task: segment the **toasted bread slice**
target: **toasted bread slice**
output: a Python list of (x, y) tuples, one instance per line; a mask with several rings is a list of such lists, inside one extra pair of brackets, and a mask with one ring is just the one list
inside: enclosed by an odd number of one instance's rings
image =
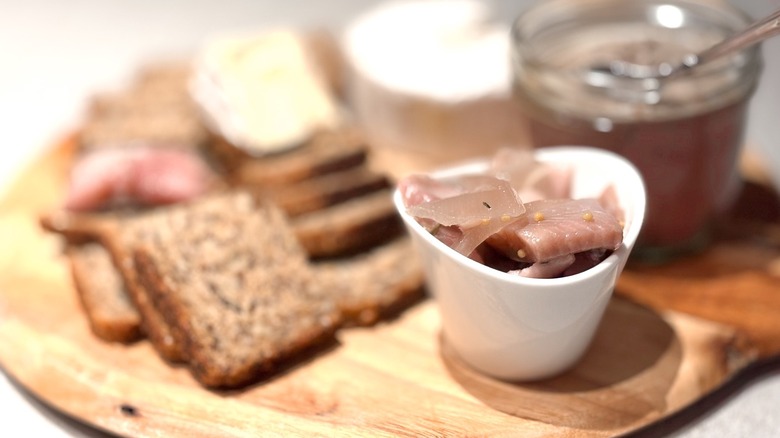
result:
[(80, 134), (80, 143), (83, 150), (87, 151), (106, 147), (131, 146), (141, 143), (150, 146), (158, 146), (188, 148), (195, 148), (203, 146), (210, 136), (202, 123), (198, 109), (189, 94), (187, 85), (190, 74), (190, 65), (184, 62), (150, 64), (144, 67), (127, 88), (115, 92), (97, 94), (93, 98)]
[(311, 258), (317, 258), (342, 256), (356, 253), (396, 237), (402, 232), (402, 225), (392, 202), (392, 193), (389, 188), (360, 196), (327, 208), (301, 215), (291, 219), (295, 233)]
[(353, 129), (344, 128), (339, 130), (318, 132), (311, 139), (297, 148), (280, 153), (257, 157), (253, 157), (228, 143), (223, 139), (216, 137), (211, 145), (212, 156), (217, 166), (226, 172), (234, 185), (238, 186), (261, 187), (277, 186), (299, 182), (314, 177), (336, 171), (343, 170), (364, 164), (367, 158), (368, 146), (359, 132)]
[(255, 198), (243, 193), (225, 193), (185, 204), (126, 214), (61, 214), (43, 221), (47, 228), (81, 239), (97, 235), (106, 247), (125, 284), (134, 306), (141, 315), (141, 327), (161, 356), (172, 362), (185, 362), (198, 380), (206, 387), (238, 387), (263, 376), (288, 358), (331, 337), (340, 325), (372, 325), (380, 318), (413, 302), (422, 295), (422, 276), (419, 264), (407, 237), (398, 237), (346, 257), (312, 263), (288, 220), (278, 208), (269, 203), (256, 204)]
[(423, 273), (417, 255), (412, 247), (410, 238), (403, 236), (349, 258), (313, 263), (314, 274), (333, 293), (346, 325), (372, 325), (385, 315), (389, 315), (415, 302), (423, 296)]
[(333, 299), (311, 274), (305, 252), (290, 229), (282, 212), (269, 204), (255, 205), (253, 198), (244, 193), (204, 200), (185, 208), (171, 209), (160, 219), (151, 236), (134, 246), (134, 260), (139, 278), (155, 305), (168, 322), (174, 336), (180, 343), (194, 377), (207, 387), (233, 387), (243, 385), (274, 369), (280, 362), (331, 337), (340, 322), (339, 313)]
[(272, 188), (268, 190), (259, 190), (258, 194), (268, 198), (282, 209), (289, 217), (293, 217), (327, 208), (356, 197), (390, 187), (390, 182), (385, 175), (372, 171), (364, 166), (359, 166), (354, 168), (343, 171), (329, 173), (323, 176), (308, 179), (298, 183)]
[(168, 323), (152, 302), (145, 287), (139, 281), (132, 253), (133, 246), (147, 239), (155, 226), (155, 218), (161, 214), (156, 212), (132, 218), (125, 218), (115, 223), (115, 225), (103, 231), (100, 239), (109, 250), (115, 265), (123, 278), (127, 290), (132, 301), (142, 317), (142, 327), (143, 331), (161, 357), (170, 362), (175, 363), (184, 362), (186, 358), (179, 341), (174, 336)]
[(165, 208), (157, 210), (104, 213), (74, 213), (61, 211), (45, 216), (40, 220), (45, 229), (61, 234), (70, 242), (81, 242), (91, 239), (98, 239), (109, 253), (114, 266), (121, 276), (126, 291), (134, 306), (141, 316), (141, 329), (161, 356), (167, 361), (176, 363), (184, 361), (183, 352), (172, 335), (167, 323), (150, 301), (145, 289), (138, 281), (131, 251), (133, 245), (150, 236), (149, 230), (155, 226), (155, 217), (160, 216)]
[(138, 340), (142, 337), (141, 328), (141, 317), (127, 295), (122, 278), (115, 268), (108, 252), (100, 243), (90, 242), (79, 245), (69, 245), (66, 249), (66, 254), (70, 262), (71, 270), (75, 285), (81, 302), (92, 330), (98, 337), (107, 341), (127, 343)]

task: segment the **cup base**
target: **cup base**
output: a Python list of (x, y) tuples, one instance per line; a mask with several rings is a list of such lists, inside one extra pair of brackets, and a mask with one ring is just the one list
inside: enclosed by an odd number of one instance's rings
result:
[(590, 343), (586, 346), (585, 350), (562, 366), (548, 368), (531, 373), (522, 373), (522, 376), (515, 373), (506, 374), (506, 370), (499, 372), (483, 368), (464, 357), (452, 344), (448, 339), (446, 335), (442, 332), (440, 335), (440, 355), (446, 366), (451, 372), (460, 375), (465, 375), (480, 376), (481, 379), (490, 379), (494, 381), (501, 382), (518, 384), (523, 383), (536, 383), (548, 380), (564, 374), (576, 366), (580, 361), (589, 347)]

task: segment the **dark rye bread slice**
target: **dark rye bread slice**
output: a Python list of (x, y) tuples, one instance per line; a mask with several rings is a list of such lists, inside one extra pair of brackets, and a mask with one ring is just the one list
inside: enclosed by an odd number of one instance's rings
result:
[(311, 258), (318, 258), (350, 255), (364, 250), (398, 236), (402, 231), (402, 225), (392, 202), (392, 190), (388, 188), (356, 197), (324, 209), (304, 214), (291, 218), (291, 223), (297, 237)]
[(182, 96), (190, 97), (189, 88), (189, 82), (193, 71), (192, 60), (186, 59), (159, 60), (147, 63), (138, 68), (133, 79), (133, 88), (142, 90), (147, 93), (161, 94), (179, 98)]
[(94, 334), (100, 338), (112, 342), (130, 343), (141, 338), (141, 317), (127, 295), (123, 280), (115, 268), (108, 252), (99, 242), (89, 242), (78, 245), (68, 245), (66, 249), (66, 255), (69, 259), (72, 275), (80, 301), (85, 312), (90, 326)]
[(162, 210), (158, 210), (137, 216), (121, 218), (114, 222), (111, 227), (102, 230), (100, 238), (103, 243), (109, 250), (113, 260), (125, 283), (129, 296), (142, 317), (142, 330), (161, 357), (172, 363), (180, 363), (185, 361), (186, 357), (178, 342), (173, 335), (168, 323), (152, 302), (146, 289), (139, 281), (132, 252), (132, 247), (146, 240), (155, 226), (156, 217), (162, 215)]
[(338, 130), (317, 133), (309, 142), (295, 149), (261, 157), (252, 157), (229, 144), (217, 140), (226, 154), (233, 154), (237, 164), (228, 178), (233, 185), (249, 189), (258, 196), (267, 198), (281, 207), (291, 219), (298, 237), (311, 258), (342, 256), (363, 250), (395, 236), (403, 229), (391, 201), (390, 182), (387, 176), (371, 170), (365, 163), (369, 149), (361, 132), (356, 128), (344, 127)]
[(402, 236), (350, 258), (313, 263), (314, 274), (333, 294), (347, 325), (367, 325), (374, 324), (385, 315), (393, 313), (416, 301), (423, 296), (423, 272), (417, 255), (408, 236)]
[[(169, 360), (180, 361), (194, 363), (193, 371), (206, 386), (240, 386), (271, 368), (278, 361), (330, 334), (340, 320), (347, 325), (369, 325), (396, 310), (401, 310), (421, 296), (422, 273), (417, 258), (405, 236), (350, 257), (308, 264), (295, 237), (291, 243), (289, 224), (276, 212), (262, 220), (262, 230), (253, 232), (258, 237), (272, 232), (284, 236), (281, 244), (269, 241), (269, 237), (245, 238), (260, 226), (246, 227), (245, 232), (226, 232), (227, 226), (207, 226), (214, 221), (222, 224), (221, 216), (230, 215), (233, 222), (246, 215), (229, 207), (221, 197), (216, 197), (204, 208), (200, 202), (155, 210), (151, 212), (117, 215), (80, 215), (69, 213), (49, 216), (43, 222), (45, 227), (73, 238), (98, 235), (115, 245), (114, 255), (135, 292), (130, 295), (140, 300), (145, 330), (157, 350)], [(181, 291), (197, 277), (211, 279), (216, 288), (244, 283), (238, 290), (254, 289), (250, 284), (258, 275), (276, 279), (282, 286), (274, 291), (282, 299), (266, 299), (265, 313), (273, 315), (282, 309), (298, 308), (306, 317), (288, 315), (284, 336), (299, 333), (298, 342), (285, 347), (276, 345), (276, 358), (241, 367), (231, 351), (213, 350), (231, 343), (222, 340), (224, 322), (230, 319), (217, 314), (219, 307), (241, 311), (241, 301), (230, 296), (214, 294), (208, 286), (199, 288), (202, 294), (208, 293), (211, 300), (193, 304), (189, 319), (169, 309), (189, 295)], [(277, 263), (285, 265), (281, 273), (259, 274), (253, 267), (253, 274), (237, 274), (251, 265), (244, 256), (228, 257), (225, 252), (250, 254), (256, 251), (266, 257), (278, 256)], [(213, 338), (208, 344), (200, 344), (200, 361), (192, 362), (193, 325), (199, 322), (210, 325)], [(311, 321), (318, 312), (312, 312), (310, 306), (334, 310), (319, 320), (322, 332), (307, 330), (296, 320)], [(176, 271), (183, 273), (175, 278), (179, 283), (165, 281)], [(192, 224), (201, 223), (199, 231), (191, 233)], [(253, 312), (258, 306), (244, 303)], [(249, 331), (253, 329), (239, 329), (232, 332)], [(182, 240), (181, 233), (191, 237)], [(272, 336), (276, 329), (265, 332)], [(187, 244), (193, 238), (196, 244)]]
[(254, 198), (243, 192), (202, 201), (187, 208), (172, 209), (159, 217), (151, 236), (134, 246), (134, 260), (139, 279), (166, 320), (184, 352), (194, 377), (206, 387), (234, 387), (244, 385), (273, 370), (278, 363), (331, 337), (340, 322), (338, 310), (330, 294), (311, 273), (306, 254), (291, 231), (282, 212), (270, 204), (255, 205)]
[(279, 207), (290, 217), (294, 217), (315, 211), (324, 209), (352, 198), (390, 187), (390, 182), (387, 176), (371, 170), (364, 166), (360, 166), (343, 171), (329, 173), (325, 175), (309, 179), (294, 184), (275, 187), (269, 190), (259, 190), (256, 194), (266, 197)]
[(155, 146), (194, 148), (202, 147), (209, 137), (200, 117), (199, 112), (187, 89), (190, 66), (184, 62), (149, 64), (140, 71), (135, 79), (127, 88), (114, 92), (97, 94), (93, 98), (80, 133), (81, 148), (87, 151), (100, 148), (140, 144)]
[(155, 226), (155, 217), (163, 214), (164, 208), (144, 212), (132, 211), (105, 213), (72, 213), (61, 211), (43, 217), (40, 222), (45, 229), (61, 234), (70, 242), (79, 242), (89, 239), (99, 239), (110, 255), (114, 266), (122, 278), (127, 294), (141, 317), (141, 331), (149, 340), (161, 357), (170, 362), (177, 363), (184, 361), (183, 352), (171, 334), (169, 326), (151, 302), (144, 287), (138, 281), (131, 250), (133, 245), (150, 235), (146, 230)]
[(278, 153), (257, 157), (251, 156), (217, 136), (210, 144), (211, 155), (218, 167), (228, 174), (231, 181), (235, 186), (264, 187), (291, 184), (321, 175), (362, 165), (367, 161), (368, 146), (359, 132), (351, 128), (343, 128), (338, 130), (317, 132), (309, 141), (293, 149)]
[(190, 111), (186, 108), (156, 107), (134, 112), (107, 115), (90, 119), (86, 121), (80, 133), (80, 145), (82, 150), (87, 151), (109, 147), (119, 147), (140, 145), (169, 147), (187, 149), (197, 149), (203, 145), (207, 137), (195, 113)]

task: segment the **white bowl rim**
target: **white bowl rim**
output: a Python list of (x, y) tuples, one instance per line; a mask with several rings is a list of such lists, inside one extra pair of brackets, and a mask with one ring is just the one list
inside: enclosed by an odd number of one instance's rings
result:
[[(626, 260), (639, 234), (644, 218), (646, 206), (646, 194), (643, 180), (637, 168), (625, 158), (613, 152), (590, 146), (565, 145), (540, 148), (534, 150), (534, 156), (541, 161), (548, 162), (559, 156), (586, 156), (610, 162), (612, 166), (620, 166), (628, 170), (634, 181), (626, 181), (636, 188), (631, 222), (628, 228), (624, 230), (624, 237), (621, 246), (597, 265), (579, 273), (564, 277), (543, 279), (522, 277), (518, 275), (511, 275), (464, 256), (442, 242), (418, 223), (415, 218), (408, 214), (398, 188), (394, 191), (393, 198), (395, 206), (405, 223), (430, 244), (465, 267), (498, 281), (523, 286), (558, 288), (580, 282), (590, 277), (597, 276), (621, 263), (621, 258)], [(442, 177), (472, 172), (486, 166), (490, 159), (483, 157), (456, 164), (426, 173), (436, 177)]]

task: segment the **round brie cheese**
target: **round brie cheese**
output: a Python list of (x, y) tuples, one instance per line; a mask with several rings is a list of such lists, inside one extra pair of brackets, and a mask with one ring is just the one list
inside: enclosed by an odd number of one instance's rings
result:
[(346, 82), (348, 99), (358, 121), (375, 144), (395, 149), (412, 149), (441, 161), (489, 153), (500, 147), (527, 143), (519, 106), (511, 97), (511, 70), (509, 52), (509, 27), (491, 19), (489, 10), (484, 2), (473, 0), (399, 0), (385, 3), (359, 16), (347, 26), (342, 43), (349, 76)]

